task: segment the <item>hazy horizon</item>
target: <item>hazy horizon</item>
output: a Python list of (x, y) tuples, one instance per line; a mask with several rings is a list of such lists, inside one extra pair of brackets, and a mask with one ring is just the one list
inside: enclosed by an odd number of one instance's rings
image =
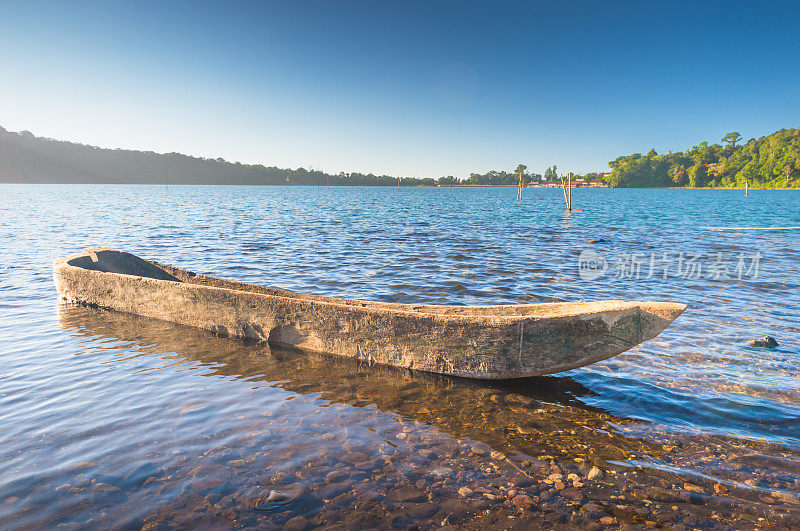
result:
[(685, 149), (703, 140), (718, 141), (728, 131), (739, 131), (746, 139), (798, 124), (800, 104), (795, 92), (800, 83), (800, 47), (795, 33), (800, 7), (784, 1), (755, 6), (743, 3), (664, 4), (619, 3), (609, 7), (584, 2), (560, 6), (514, 3), (488, 6), (443, 1), (430, 3), (303, 3), (237, 4), (235, 9), (207, 4), (156, 3), (4, 4), (0, 8), (0, 43), (7, 52), (0, 57), (5, 82), (0, 87), (0, 125), (11, 131), (27, 130), (38, 136), (104, 147), (183, 154), (281, 167), (425, 177), (434, 177), (515, 167), (520, 161), (538, 173), (554, 163), (565, 172), (608, 171), (608, 162), (621, 154)]

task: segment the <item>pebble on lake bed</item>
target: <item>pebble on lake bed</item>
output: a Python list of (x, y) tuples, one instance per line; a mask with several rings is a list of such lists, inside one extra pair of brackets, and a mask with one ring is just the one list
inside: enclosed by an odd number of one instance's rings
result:
[(525, 494), (519, 494), (512, 498), (512, 503), (518, 507), (523, 509), (530, 507), (534, 505), (533, 499), (529, 496)]
[(587, 476), (588, 480), (593, 480), (597, 478), (601, 478), (603, 474), (601, 470), (598, 467), (594, 466), (589, 472)]
[(431, 470), (431, 474), (435, 475), (436, 476), (442, 476), (447, 477), (452, 475), (454, 471), (450, 468), (446, 467), (437, 467)]
[(684, 482), (684, 489), (688, 491), (700, 493), (704, 493), (705, 492), (703, 488), (697, 485), (690, 483), (686, 482), (685, 484)]

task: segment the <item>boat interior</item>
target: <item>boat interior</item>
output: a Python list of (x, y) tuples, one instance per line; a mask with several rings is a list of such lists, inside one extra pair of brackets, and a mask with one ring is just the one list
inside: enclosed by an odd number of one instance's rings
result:
[[(594, 302), (577, 302), (471, 306), (388, 303), (348, 299), (317, 295), (305, 294), (203, 275), (169, 265), (143, 259), (127, 252), (104, 248), (88, 248), (81, 255), (68, 259), (67, 263), (72, 266), (97, 271), (143, 277), (166, 281), (178, 282), (301, 300), (311, 300), (342, 305), (451, 316), (494, 317), (552, 317), (562, 315), (571, 315), (609, 310), (629, 309), (640, 304), (616, 300), (610, 300)], [(649, 304), (670, 304), (668, 303), (645, 303)]]

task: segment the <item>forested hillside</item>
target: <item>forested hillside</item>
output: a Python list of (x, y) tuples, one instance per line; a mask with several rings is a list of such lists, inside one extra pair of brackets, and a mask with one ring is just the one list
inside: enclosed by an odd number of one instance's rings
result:
[[(160, 153), (117, 149), (105, 149), (87, 145), (37, 137), (27, 131), (18, 133), (7, 131), (0, 126), (0, 182), (39, 183), (108, 183), (163, 184), (167, 180), (171, 184), (320, 185), (396, 185), (399, 179), (393, 176), (353, 173), (326, 174), (320, 171), (310, 171), (303, 168), (291, 169), (228, 162), (221, 158), (211, 159), (189, 156), (177, 153), (158, 154)], [(400, 178), (401, 186), (436, 185), (435, 179)]]
[(743, 187), (746, 181), (751, 187), (780, 188), (800, 188), (800, 128), (794, 129), (782, 129), (766, 136), (744, 142), (737, 131), (725, 135), (720, 144), (703, 142), (685, 152), (658, 154), (654, 149), (645, 155), (637, 154), (619, 157), (609, 163), (612, 171), (606, 179), (612, 186), (627, 187), (672, 187), (677, 186), (700, 187)]
[[(517, 171), (522, 168), (523, 183), (558, 179), (557, 166), (548, 167), (543, 174), (529, 172), (522, 164), (515, 170), (493, 170), (482, 174), (472, 173), (465, 179), (448, 176), (435, 179), (366, 174), (356, 172), (332, 174), (302, 168), (290, 169), (189, 156), (177, 153), (160, 154), (155, 152), (100, 148), (87, 145), (37, 137), (26, 131), (17, 133), (0, 128), (0, 182), (61, 183), (110, 183), (161, 184), (167, 181), (172, 184), (313, 185), (419, 186), (454, 185), (500, 186), (516, 185), (519, 179)], [(591, 173), (580, 176), (588, 180), (603, 180), (616, 187), (743, 187), (746, 181), (751, 187), (782, 188), (800, 188), (800, 129), (782, 129), (764, 137), (743, 142), (740, 133), (729, 133), (717, 144), (703, 142), (687, 151), (661, 154), (653, 150), (644, 155), (638, 153), (619, 157), (609, 163), (611, 174)]]

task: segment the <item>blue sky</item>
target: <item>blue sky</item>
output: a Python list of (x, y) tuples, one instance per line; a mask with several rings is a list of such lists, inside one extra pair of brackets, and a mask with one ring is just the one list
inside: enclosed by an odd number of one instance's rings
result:
[(183, 153), (270, 165), (436, 177), (514, 168), (519, 161), (540, 172), (553, 163), (565, 171), (606, 170), (608, 161), (631, 152), (682, 150), (704, 139), (715, 141), (734, 129), (748, 139), (800, 124), (800, 2), (459, 2), (454, 0), (418, 2), (219, 2), (33, 2), (0, 0), (0, 127), (95, 145)]

